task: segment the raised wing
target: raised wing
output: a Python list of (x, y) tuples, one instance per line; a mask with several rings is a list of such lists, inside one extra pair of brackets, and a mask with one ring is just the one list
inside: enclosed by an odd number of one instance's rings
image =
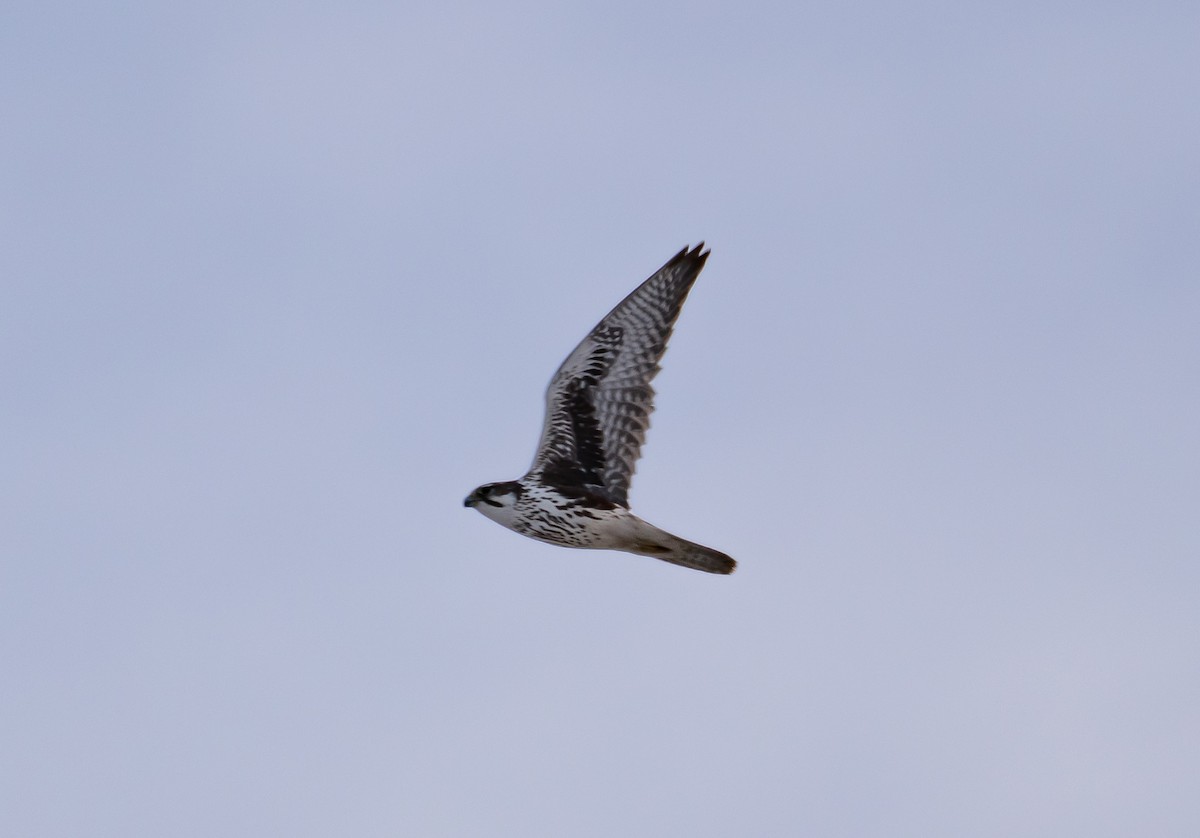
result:
[(628, 508), (628, 491), (653, 410), (654, 390), (650, 387), (683, 302), (709, 256), (702, 242), (694, 248), (682, 250), (613, 309), (570, 354), (557, 371), (547, 388), (545, 424), (531, 471), (560, 486), (577, 486)]

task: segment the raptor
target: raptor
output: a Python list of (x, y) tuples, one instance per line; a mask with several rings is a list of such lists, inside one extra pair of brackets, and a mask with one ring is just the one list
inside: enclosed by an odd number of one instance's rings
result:
[(628, 492), (653, 411), (654, 390), (650, 387), (682, 306), (709, 254), (703, 244), (683, 249), (607, 314), (566, 358), (551, 380), (545, 395), (545, 420), (532, 466), (520, 480), (483, 484), (463, 501), (497, 523), (529, 537), (560, 546), (624, 551), (715, 574), (730, 574), (737, 563), (726, 554), (676, 536), (645, 522), (629, 509)]

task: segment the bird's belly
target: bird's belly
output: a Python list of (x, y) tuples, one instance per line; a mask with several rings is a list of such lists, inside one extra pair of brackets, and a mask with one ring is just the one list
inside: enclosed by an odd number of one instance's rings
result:
[(521, 511), (513, 522), (512, 528), (523, 535), (556, 545), (581, 548), (612, 549), (622, 543), (621, 532), (625, 527), (622, 519), (628, 515), (624, 510), (597, 510), (584, 507), (547, 507), (540, 504)]

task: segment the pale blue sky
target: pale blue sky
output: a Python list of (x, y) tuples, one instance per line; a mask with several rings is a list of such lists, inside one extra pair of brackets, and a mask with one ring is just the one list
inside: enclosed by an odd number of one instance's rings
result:
[[(0, 13), (0, 424), (0, 834), (19, 836), (826, 836), (1196, 836), (1200, 831), (1200, 13), (1195, 3), (522, 4), (251, 3), (15, 3)], [(547, 378), (593, 323), (674, 252), (703, 238), (713, 247), (656, 381), (660, 399), (631, 498), (644, 518), (737, 557), (739, 572), (723, 579), (624, 554), (559, 550), (507, 532), (460, 505), (477, 483), (519, 477), (533, 453)]]

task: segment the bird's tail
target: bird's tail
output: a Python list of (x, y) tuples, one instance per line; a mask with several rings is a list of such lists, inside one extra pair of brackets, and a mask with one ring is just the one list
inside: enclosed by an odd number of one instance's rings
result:
[(736, 561), (726, 554), (654, 528), (655, 532), (653, 538), (640, 539), (630, 552), (655, 558), (678, 565), (715, 574), (730, 574), (736, 569)]

